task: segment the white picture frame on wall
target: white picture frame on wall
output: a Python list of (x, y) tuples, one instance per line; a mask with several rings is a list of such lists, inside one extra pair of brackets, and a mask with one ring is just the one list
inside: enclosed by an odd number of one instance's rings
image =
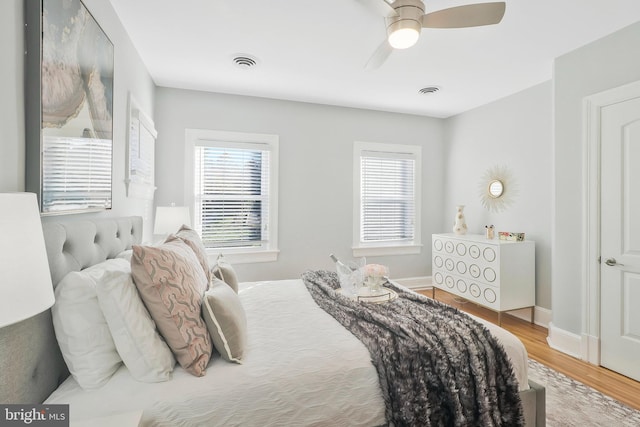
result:
[(153, 200), (156, 187), (154, 183), (155, 163), (155, 143), (157, 135), (153, 121), (142, 111), (132, 95), (129, 92), (128, 101), (127, 154), (127, 158), (126, 177), (125, 181), (127, 188), (127, 197), (149, 200)]

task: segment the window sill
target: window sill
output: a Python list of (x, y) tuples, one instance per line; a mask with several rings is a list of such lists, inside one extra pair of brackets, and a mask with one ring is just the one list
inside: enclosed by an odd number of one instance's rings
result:
[(354, 257), (371, 256), (400, 255), (420, 254), (423, 244), (412, 244), (410, 245), (394, 245), (368, 246), (354, 247), (352, 248)]
[(230, 250), (223, 250), (207, 249), (209, 261), (213, 266), (219, 254), (222, 254), (227, 262), (231, 264), (244, 264), (253, 263), (272, 262), (277, 261), (279, 250), (269, 249), (271, 250), (248, 251)]

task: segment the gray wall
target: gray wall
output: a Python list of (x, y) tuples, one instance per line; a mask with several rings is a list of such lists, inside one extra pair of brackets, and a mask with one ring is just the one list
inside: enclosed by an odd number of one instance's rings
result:
[[(550, 81), (448, 119), (446, 123), (445, 166), (445, 194), (444, 201), (445, 231), (450, 232), (457, 205), (465, 204), (465, 215), (470, 234), (485, 233), (484, 225), (494, 224), (497, 231), (525, 232), (527, 240), (536, 241), (536, 306), (551, 309), (551, 249), (553, 200), (552, 161), (552, 85)], [(505, 165), (510, 169), (517, 192), (512, 205), (501, 213), (491, 213), (481, 205), (480, 186), (485, 184), (482, 178), (487, 170), (496, 165)]]
[(352, 162), (353, 141), (362, 141), (419, 145), (423, 146), (422, 239), (425, 245), (420, 255), (368, 258), (372, 261), (388, 264), (394, 277), (409, 277), (431, 275), (430, 234), (441, 231), (443, 186), (443, 121), (433, 118), (294, 102), (162, 88), (158, 88), (156, 95), (156, 111), (155, 120), (158, 133), (156, 164), (157, 205), (168, 205), (172, 202), (183, 203), (184, 185), (185, 128), (196, 128), (256, 133), (277, 134), (280, 138), (279, 201), (279, 258), (277, 262), (236, 265), (241, 280), (277, 279), (298, 277), (305, 269), (330, 268), (329, 252), (343, 258), (351, 258), (353, 181)]
[[(44, 218), (46, 220), (72, 220), (84, 217), (138, 215), (145, 217), (146, 222), (145, 235), (148, 241), (152, 238), (150, 231), (153, 206), (151, 202), (126, 197), (125, 178), (125, 166), (127, 95), (130, 90), (143, 110), (153, 117), (155, 86), (151, 78), (127, 35), (110, 3), (102, 0), (84, 0), (85, 4), (114, 44), (115, 58), (113, 174), (113, 210), (94, 214), (70, 215)], [(24, 0), (2, 0), (0, 4), (0, 55), (3, 59), (0, 63), (0, 150), (0, 192), (24, 191), (25, 185), (24, 154), (25, 150), (24, 119), (24, 45), (23, 32)]]
[(554, 326), (578, 334), (582, 331), (581, 322), (583, 308), (580, 303), (582, 297), (583, 277), (582, 249), (584, 244), (583, 227), (583, 193), (585, 184), (583, 175), (582, 104), (584, 97), (635, 81), (640, 80), (640, 22), (626, 28), (556, 59), (554, 64), (555, 156), (555, 211), (552, 289)]
[(0, 63), (0, 192), (24, 191), (25, 181), (25, 160), (24, 155), (25, 150), (24, 99), (23, 57), (24, 53), (23, 26), (23, 0), (5, 0), (0, 3), (0, 58), (4, 58)]

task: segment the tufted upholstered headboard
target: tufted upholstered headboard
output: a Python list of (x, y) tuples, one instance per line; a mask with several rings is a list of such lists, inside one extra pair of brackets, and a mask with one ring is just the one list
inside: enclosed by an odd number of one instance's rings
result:
[[(51, 317), (51, 311), (48, 310), (36, 316), (16, 324), (0, 329), (0, 403), (42, 403), (69, 374), (63, 360), (56, 340)], [(78, 271), (114, 257), (119, 253), (142, 241), (142, 217), (125, 217), (123, 218), (42, 223), (51, 274), (54, 288), (65, 275), (72, 271)]]

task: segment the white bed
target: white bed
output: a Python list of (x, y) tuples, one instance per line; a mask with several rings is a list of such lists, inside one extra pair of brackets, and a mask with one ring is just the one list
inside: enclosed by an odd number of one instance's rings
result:
[[(0, 330), (0, 370), (4, 373), (0, 386), (0, 401), (4, 403), (69, 403), (72, 426), (84, 420), (134, 419), (141, 413), (141, 425), (205, 425), (209, 426), (296, 425), (314, 426), (357, 425), (371, 426), (385, 424), (385, 410), (377, 374), (364, 345), (315, 303), (301, 279), (240, 284), (240, 299), (247, 315), (248, 329), (248, 344), (242, 365), (228, 362), (214, 355), (204, 377), (195, 377), (175, 364), (172, 380), (159, 383), (142, 383), (133, 379), (123, 364), (102, 388), (84, 391), (68, 372), (56, 340), (50, 311)], [(43, 227), (54, 288), (70, 272), (82, 270), (116, 256), (141, 240), (142, 221), (140, 217), (119, 218), (45, 223)], [(492, 324), (486, 324), (505, 348), (514, 366), (527, 426), (545, 426), (544, 389), (527, 379), (527, 355), (522, 343), (514, 336)]]
[[(135, 381), (124, 366), (99, 390), (83, 391), (70, 376), (44, 403), (70, 403), (72, 421), (143, 410), (141, 426), (202, 426), (279, 426), (326, 425), (372, 426), (385, 424), (385, 408), (378, 382), (378, 376), (364, 345), (315, 303), (301, 280), (241, 283), (239, 295), (247, 314), (249, 345), (242, 365), (228, 363), (218, 356), (213, 358), (204, 377), (195, 378), (176, 365), (172, 380), (161, 383), (143, 383)], [(521, 342), (510, 333), (492, 324), (486, 324), (504, 346), (512, 362), (521, 390), (527, 390), (527, 353)]]

